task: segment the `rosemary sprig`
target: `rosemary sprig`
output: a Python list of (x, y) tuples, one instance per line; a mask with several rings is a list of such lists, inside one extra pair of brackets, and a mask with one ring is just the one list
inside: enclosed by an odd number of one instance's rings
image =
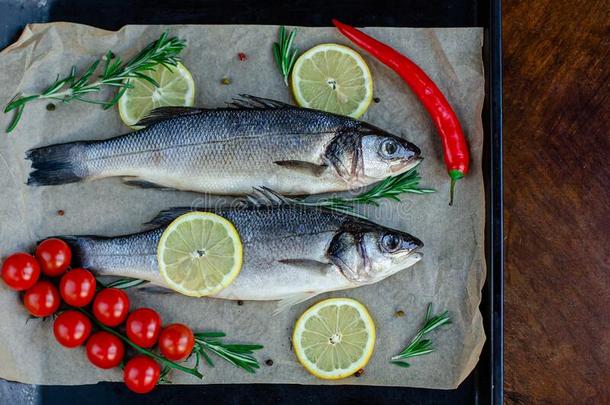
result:
[(150, 282), (148, 280), (144, 280), (126, 277), (122, 278), (119, 278), (107, 284), (102, 283), (99, 278), (96, 278), (96, 285), (98, 291), (105, 288), (110, 288), (127, 289), (145, 284)]
[(292, 48), (292, 44), (296, 35), (297, 31), (296, 29), (288, 33), (283, 25), (279, 29), (279, 42), (274, 42), (272, 48), (276, 64), (285, 82), (286, 86), (288, 86), (288, 77), (296, 61), (299, 51), (300, 50)]
[(145, 280), (130, 278), (121, 278), (116, 280), (115, 280), (105, 286), (105, 288), (110, 288), (127, 289), (139, 286), (150, 282)]
[(235, 366), (241, 368), (250, 373), (254, 373), (260, 366), (256, 358), (254, 358), (253, 353), (256, 350), (262, 349), (263, 345), (241, 344), (226, 344), (220, 339), (226, 336), (221, 332), (202, 332), (200, 333), (195, 333), (195, 345), (193, 351), (196, 357), (196, 368), (202, 357), (211, 368), (215, 366), (207, 351), (211, 352), (224, 359)]
[(388, 199), (396, 201), (400, 201), (399, 195), (407, 193), (418, 194), (432, 193), (436, 190), (425, 188), (419, 188), (419, 182), (421, 178), (415, 167), (406, 172), (396, 176), (386, 178), (367, 191), (361, 193), (354, 197), (339, 197), (325, 198), (315, 201), (310, 202), (300, 201), (301, 204), (311, 206), (322, 207), (339, 211), (353, 214), (357, 205), (368, 204), (379, 206), (379, 200)]
[(428, 339), (423, 339), (424, 336), (439, 327), (451, 323), (451, 319), (447, 310), (440, 314), (435, 315), (431, 317), (432, 304), (430, 303), (427, 309), (423, 325), (415, 337), (411, 340), (410, 344), (397, 355), (391, 358), (391, 362), (397, 366), (406, 367), (410, 367), (410, 364), (404, 360), (408, 358), (424, 355), (433, 352), (434, 348), (432, 342)]
[[(160, 85), (146, 73), (155, 69), (158, 64), (170, 69), (180, 61), (178, 55), (186, 45), (184, 41), (175, 37), (169, 37), (166, 31), (155, 41), (148, 45), (136, 55), (125, 62), (111, 51), (107, 52), (103, 58), (92, 63), (82, 75), (78, 76), (74, 65), (69, 74), (63, 78), (58, 78), (40, 94), (22, 96), (16, 95), (4, 109), (5, 113), (15, 110), (15, 115), (6, 132), (14, 130), (21, 118), (26, 104), (38, 100), (50, 99), (68, 103), (75, 100), (90, 103), (102, 105), (105, 110), (114, 105), (131, 85), (128, 80), (138, 78), (147, 81), (156, 87)], [(91, 99), (88, 94), (99, 92), (103, 86), (117, 87), (118, 91), (110, 100)], [(102, 61), (103, 67), (96, 80), (91, 79)]]

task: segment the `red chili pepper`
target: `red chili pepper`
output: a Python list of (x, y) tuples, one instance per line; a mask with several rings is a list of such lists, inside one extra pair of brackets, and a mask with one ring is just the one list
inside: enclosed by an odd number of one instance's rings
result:
[(451, 180), (450, 195), (450, 204), (452, 206), (455, 183), (467, 173), (469, 168), (469, 150), (461, 126), (454, 111), (445, 97), (436, 85), (419, 66), (406, 57), (387, 45), (380, 42), (355, 28), (333, 19), (333, 23), (338, 30), (355, 44), (369, 53), (396, 72), (407, 84), (427, 109), (441, 136), (443, 146), (445, 163)]

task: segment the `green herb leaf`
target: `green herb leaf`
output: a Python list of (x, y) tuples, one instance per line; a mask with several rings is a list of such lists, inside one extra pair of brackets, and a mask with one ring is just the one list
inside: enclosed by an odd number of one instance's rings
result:
[(429, 303), (425, 316), (423, 325), (415, 336), (411, 341), (408, 346), (397, 355), (391, 358), (391, 363), (401, 367), (408, 367), (411, 365), (403, 359), (405, 359), (431, 353), (435, 350), (430, 339), (423, 339), (424, 335), (429, 333), (443, 325), (451, 324), (451, 320), (447, 310), (442, 313), (431, 317), (432, 305)]
[(23, 113), (24, 107), (25, 106), (21, 105), (19, 106), (18, 106), (15, 114), (12, 120), (7, 129), (7, 132), (11, 132), (17, 125)]
[(199, 351), (199, 352), (204, 358), (206, 362), (210, 367), (214, 367), (214, 364), (212, 360), (209, 356), (202, 347)]
[(226, 344), (219, 339), (225, 336), (223, 332), (200, 332), (194, 334), (195, 338), (195, 346), (194, 351), (196, 355), (204, 358), (208, 365), (214, 366), (212, 360), (206, 352), (209, 351), (222, 358), (237, 367), (241, 368), (250, 373), (254, 373), (256, 369), (260, 368), (260, 365), (253, 355), (254, 351), (262, 349), (263, 345), (251, 344)]
[(117, 280), (116, 280), (106, 285), (105, 288), (111, 288), (126, 289), (142, 285), (147, 283), (150, 281), (130, 278), (122, 278)]
[(221, 332), (199, 332), (194, 334), (196, 336), (194, 337), (199, 337), (203, 339), (208, 338), (215, 338), (224, 337), (226, 336), (225, 333)]
[(288, 79), (291, 71), (296, 61), (299, 52), (298, 49), (293, 49), (292, 47), (297, 31), (296, 29), (288, 33), (287, 32), (284, 26), (280, 26), (278, 33), (278, 42), (273, 43), (272, 48), (274, 59), (286, 85), (288, 86)]

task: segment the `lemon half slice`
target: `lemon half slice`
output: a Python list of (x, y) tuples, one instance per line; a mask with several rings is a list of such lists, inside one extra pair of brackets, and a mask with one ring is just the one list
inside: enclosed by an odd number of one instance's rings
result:
[(158, 243), (157, 255), (159, 270), (168, 287), (180, 293), (190, 296), (200, 297), (214, 294), (230, 285), (240, 272), (242, 266), (243, 254), (242, 244), (236, 228), (225, 218), (209, 212), (190, 212), (177, 218), (165, 229)]
[(373, 94), (373, 89), (371, 73), (364, 59), (355, 51), (348, 47), (341, 45), (329, 43), (318, 45), (303, 53), (297, 60), (292, 71), (291, 80), (292, 88), (295, 99), (300, 106), (358, 118), (367, 110), (371, 102)]
[(310, 373), (319, 378), (326, 379), (339, 379), (351, 376), (367, 364), (373, 352), (375, 341), (375, 325), (366, 308), (360, 303), (352, 299), (341, 298), (323, 300), (310, 308), (296, 321), (293, 334), (293, 347), (299, 361)]
[(159, 84), (159, 88), (144, 79), (129, 79), (132, 85), (119, 100), (118, 105), (119, 113), (122, 120), (125, 124), (137, 130), (136, 123), (148, 115), (151, 110), (155, 108), (169, 106), (193, 106), (195, 101), (195, 85), (191, 74), (180, 62), (176, 66), (171, 68), (171, 70), (159, 64), (153, 71), (146, 72), (145, 74), (155, 80)]

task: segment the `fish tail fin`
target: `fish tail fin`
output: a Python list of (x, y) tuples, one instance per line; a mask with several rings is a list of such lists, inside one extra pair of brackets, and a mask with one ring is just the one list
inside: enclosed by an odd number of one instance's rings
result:
[(32, 149), (26, 152), (26, 158), (32, 161), (32, 170), (26, 184), (35, 186), (56, 185), (77, 182), (86, 177), (84, 169), (78, 157), (81, 148), (83, 148), (88, 142), (75, 142), (71, 143), (65, 143)]

